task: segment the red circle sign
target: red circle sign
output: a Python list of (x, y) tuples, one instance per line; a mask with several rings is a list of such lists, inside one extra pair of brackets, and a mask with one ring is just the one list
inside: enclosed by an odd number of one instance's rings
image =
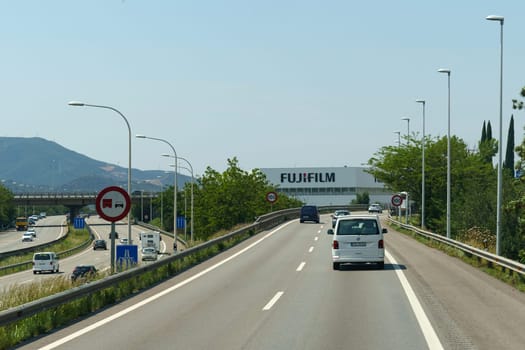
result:
[(266, 200), (271, 203), (277, 202), (278, 196), (276, 192), (268, 192), (266, 195)]
[(392, 196), (391, 201), (392, 205), (393, 205), (397, 207), (401, 205), (403, 201), (403, 199), (399, 194), (398, 196), (397, 194)]
[(111, 186), (104, 189), (97, 195), (96, 202), (96, 209), (98, 214), (104, 219), (108, 221), (113, 222), (120, 220), (126, 216), (129, 212), (131, 204), (131, 200), (127, 192), (121, 188), (116, 186)]

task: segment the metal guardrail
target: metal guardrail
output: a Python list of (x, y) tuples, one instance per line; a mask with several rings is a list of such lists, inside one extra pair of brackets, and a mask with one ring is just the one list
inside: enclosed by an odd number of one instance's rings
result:
[(167, 265), (191, 255), (196, 254), (215, 245), (220, 244), (238, 236), (251, 232), (255, 233), (272, 228), (283, 222), (299, 217), (300, 209), (289, 209), (267, 214), (259, 217), (256, 222), (240, 229), (183, 251), (150, 264), (131, 269), (69, 290), (6, 310), (0, 312), (0, 326), (8, 324), (76, 299), (81, 298), (137, 276), (144, 273)]
[[(277, 211), (257, 217), (254, 223), (242, 228), (217, 238), (208, 241), (147, 265), (138, 267), (95, 281), (86, 284), (66, 291), (0, 312), (0, 326), (5, 325), (26, 318), (43, 311), (60, 305), (73, 300), (84, 297), (95, 292), (100, 291), (149, 271), (163, 267), (173, 262), (203, 251), (213, 246), (218, 245), (231, 239), (250, 232), (257, 233), (274, 227), (282, 223), (299, 217), (300, 213), (300, 208), (295, 208)], [(366, 206), (361, 205), (359, 206), (319, 206), (320, 211), (324, 213), (343, 208), (351, 208), (351, 210), (367, 210)], [(173, 236), (173, 234), (167, 234)]]
[(388, 221), (402, 227), (403, 228), (417, 233), (418, 234), (445, 244), (451, 246), (464, 252), (493, 263), (505, 268), (516, 272), (525, 277), (525, 264), (520, 263), (488, 252), (468, 245), (458, 241), (427, 231), (421, 229), (411, 225), (405, 224), (390, 217), (388, 217)]

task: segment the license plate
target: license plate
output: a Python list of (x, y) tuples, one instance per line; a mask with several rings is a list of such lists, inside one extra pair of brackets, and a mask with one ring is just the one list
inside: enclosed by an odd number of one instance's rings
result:
[(364, 247), (366, 246), (366, 242), (351, 242), (351, 246), (354, 247)]

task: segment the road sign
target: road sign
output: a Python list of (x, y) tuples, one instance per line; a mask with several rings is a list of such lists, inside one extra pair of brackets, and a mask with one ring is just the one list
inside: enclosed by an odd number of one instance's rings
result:
[(266, 200), (272, 204), (277, 201), (278, 197), (277, 193), (275, 192), (268, 192), (266, 195)]
[(403, 198), (399, 195), (397, 194), (392, 196), (391, 201), (392, 205), (397, 207), (401, 205), (403, 201)]
[(116, 250), (116, 260), (119, 270), (124, 270), (132, 267), (138, 263), (138, 245), (117, 245)]
[(74, 228), (77, 229), (83, 229), (85, 226), (85, 222), (83, 217), (78, 217), (74, 218)]
[(120, 220), (128, 214), (131, 206), (131, 201), (129, 196), (125, 190), (116, 186), (111, 186), (104, 189), (97, 195), (96, 202), (96, 209), (98, 214), (104, 219), (108, 221), (113, 222)]

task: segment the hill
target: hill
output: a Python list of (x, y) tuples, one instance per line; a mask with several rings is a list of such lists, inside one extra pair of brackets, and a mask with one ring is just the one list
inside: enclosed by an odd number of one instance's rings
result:
[[(68, 149), (52, 141), (37, 137), (28, 138), (14, 137), (0, 137), (0, 179), (3, 185), (15, 193), (32, 192), (96, 192), (108, 186), (115, 186), (127, 187), (127, 168), (95, 160), (86, 156)], [(132, 191), (159, 191), (161, 185), (173, 185), (173, 175), (167, 177), (164, 171), (157, 170), (147, 171), (132, 168)], [(182, 188), (187, 181), (191, 181), (191, 178), (185, 175), (178, 174), (178, 187)]]

